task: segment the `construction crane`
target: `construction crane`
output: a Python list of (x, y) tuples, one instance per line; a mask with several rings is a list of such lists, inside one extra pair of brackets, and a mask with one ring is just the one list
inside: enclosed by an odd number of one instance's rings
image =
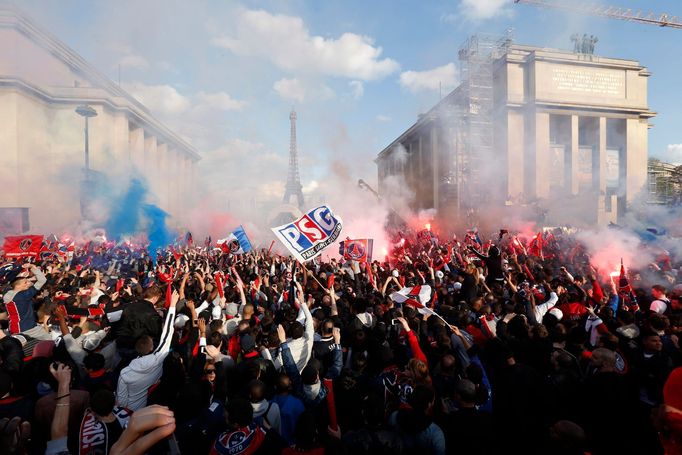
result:
[(682, 29), (682, 24), (677, 16), (671, 16), (666, 13), (657, 14), (650, 12), (644, 15), (641, 10), (636, 12), (628, 8), (601, 5), (583, 2), (576, 2), (569, 0), (565, 3), (554, 0), (514, 0), (514, 3), (523, 4), (568, 11), (578, 13), (615, 19), (673, 28)]

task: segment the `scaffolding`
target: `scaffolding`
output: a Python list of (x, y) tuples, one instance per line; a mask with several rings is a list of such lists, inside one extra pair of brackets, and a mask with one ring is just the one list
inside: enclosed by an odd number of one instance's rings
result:
[(494, 113), (493, 84), (493, 63), (506, 54), (513, 40), (511, 29), (503, 35), (479, 34), (470, 37), (461, 46), (458, 53), (461, 69), (462, 81), (459, 88), (458, 105), (449, 108), (456, 136), (453, 139), (454, 157), (452, 155), (454, 176), (450, 175), (450, 181), (456, 185), (456, 208), (460, 217), (466, 214), (468, 218), (476, 218), (475, 209), (489, 199), (490, 192), (484, 187), (488, 182), (482, 182), (482, 170), (486, 160), (493, 156), (493, 117)]

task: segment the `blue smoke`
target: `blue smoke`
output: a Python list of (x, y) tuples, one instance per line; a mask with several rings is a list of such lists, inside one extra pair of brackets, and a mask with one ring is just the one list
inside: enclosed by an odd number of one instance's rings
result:
[(150, 243), (148, 249), (150, 256), (156, 262), (157, 250), (165, 248), (172, 243), (175, 237), (174, 233), (169, 230), (166, 224), (168, 214), (157, 206), (148, 202), (149, 191), (145, 182), (138, 178), (133, 178), (128, 188), (119, 198), (112, 201), (109, 219), (103, 224), (108, 237), (119, 242), (123, 236), (145, 233)]
[(147, 236), (150, 242), (148, 249), (150, 255), (155, 262), (157, 255), (157, 250), (164, 248), (172, 243), (175, 235), (169, 231), (166, 225), (166, 219), (168, 214), (155, 205), (151, 204), (147, 204), (143, 206), (144, 215), (147, 219)]
[(124, 192), (119, 200), (114, 200), (112, 206), (109, 219), (105, 223), (104, 227), (107, 235), (112, 239), (119, 241), (123, 236), (136, 234), (140, 229), (142, 207), (148, 191), (143, 182), (138, 179), (132, 179), (129, 188)]

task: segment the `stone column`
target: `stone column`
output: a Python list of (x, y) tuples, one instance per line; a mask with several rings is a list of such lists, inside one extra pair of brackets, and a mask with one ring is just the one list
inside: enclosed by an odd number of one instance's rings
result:
[(129, 134), (129, 159), (131, 164), (144, 174), (145, 170), (144, 165), (145, 145), (144, 130), (141, 128), (133, 126)]
[(524, 180), (525, 176), (524, 169), (524, 145), (525, 141), (524, 120), (524, 116), (522, 112), (510, 110), (508, 114), (507, 139), (507, 194), (503, 195), (506, 201), (507, 196), (515, 198), (524, 192)]
[(423, 193), (423, 187), (421, 183), (423, 176), (423, 171), (424, 167), (422, 163), (423, 158), (422, 151), (422, 134), (419, 134), (417, 146), (416, 165), (417, 172), (416, 173), (416, 178), (414, 179), (416, 191), (416, 205), (417, 209), (422, 209)]
[(568, 158), (569, 165), (566, 170), (566, 184), (565, 186), (569, 194), (573, 195), (577, 195), (579, 191), (579, 180), (578, 176), (579, 170), (579, 115), (571, 115), (571, 130), (570, 141), (569, 160)]
[(173, 181), (172, 174), (170, 171), (171, 159), (167, 144), (163, 143), (157, 143), (157, 153), (159, 165), (159, 171), (158, 194), (160, 202), (164, 210), (170, 214), (172, 214), (170, 191), (171, 185)]
[(0, 116), (3, 126), (0, 130), (0, 180), (3, 184), (3, 191), (0, 191), (0, 206), (13, 207), (19, 206), (20, 182), (19, 146), (18, 135), (20, 128), (20, 123), (17, 117), (17, 112), (18, 94), (6, 91), (0, 92)]
[(593, 162), (597, 167), (593, 172), (593, 174), (597, 179), (594, 186), (600, 195), (604, 195), (606, 190), (606, 150), (607, 134), (606, 117), (600, 117), (599, 121), (598, 148), (596, 160), (594, 157)]
[(113, 161), (109, 164), (113, 167), (117, 166), (119, 167), (126, 162), (128, 158), (129, 146), (129, 130), (127, 118), (123, 114), (117, 113), (112, 116), (115, 123), (112, 133), (113, 135), (112, 155), (111, 157)]
[(625, 160), (625, 179), (624, 184), (626, 195), (626, 204), (631, 203), (642, 189), (646, 186), (647, 178), (647, 163), (648, 159), (647, 152), (648, 130), (648, 122), (634, 118), (626, 120), (626, 136), (625, 153), (622, 154)]
[(531, 163), (534, 180), (534, 188), (533, 196), (540, 198), (548, 198), (550, 186), (549, 175), (549, 113), (541, 112), (535, 112), (535, 130), (534, 132), (535, 150), (533, 163)]
[(433, 193), (433, 207), (437, 212), (439, 208), (439, 195), (440, 173), (439, 158), (440, 156), (439, 137), (437, 129), (435, 126), (431, 128), (431, 154), (432, 162), (431, 167), (432, 171)]
[(612, 210), (607, 213), (606, 196), (606, 157), (607, 135), (607, 121), (606, 117), (599, 117), (598, 128), (598, 139), (597, 156), (593, 158), (593, 187), (594, 191), (597, 196), (597, 223), (600, 225), (605, 225), (609, 222), (616, 221), (614, 216), (618, 209), (612, 205)]
[(187, 185), (187, 190), (185, 194), (185, 205), (187, 209), (191, 209), (191, 208), (196, 202), (196, 197), (198, 193), (196, 186), (197, 185), (195, 175), (196, 163), (193, 159), (188, 157), (186, 161)]
[(158, 188), (159, 176), (160, 162), (157, 150), (157, 140), (156, 136), (149, 134), (145, 135), (144, 161), (145, 161), (142, 173), (146, 178), (150, 189), (161, 201), (161, 193)]

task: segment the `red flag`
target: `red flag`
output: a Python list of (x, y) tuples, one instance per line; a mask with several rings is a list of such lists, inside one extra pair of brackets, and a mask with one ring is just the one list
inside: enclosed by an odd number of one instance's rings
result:
[(333, 382), (331, 379), (325, 378), (324, 381), (325, 386), (327, 389), (327, 393), (326, 397), (329, 416), (329, 426), (332, 430), (336, 431), (338, 429), (336, 409), (334, 395)]
[(41, 250), (43, 242), (43, 235), (26, 235), (22, 236), (9, 236), (5, 237), (3, 249), (6, 257), (36, 257)]
[(351, 240), (349, 239), (343, 242), (344, 246), (343, 253), (344, 259), (349, 260), (353, 260), (361, 262), (372, 262), (373, 246), (373, 239), (359, 239)]
[(158, 277), (160, 281), (167, 284), (165, 299), (165, 308), (168, 309), (171, 304), (172, 291), (173, 273), (174, 275), (172, 268), (168, 274), (164, 273), (158, 273)]
[(224, 289), (222, 279), (222, 275), (220, 272), (216, 272), (214, 276), (215, 281), (219, 296), (222, 298), (224, 297)]
[(335, 280), (335, 276), (336, 275), (332, 274), (328, 277), (327, 282), (327, 288), (330, 289), (334, 286)]
[(177, 252), (172, 246), (170, 246), (170, 250), (173, 255), (173, 256), (176, 262), (177, 261), (181, 258), (181, 253)]

